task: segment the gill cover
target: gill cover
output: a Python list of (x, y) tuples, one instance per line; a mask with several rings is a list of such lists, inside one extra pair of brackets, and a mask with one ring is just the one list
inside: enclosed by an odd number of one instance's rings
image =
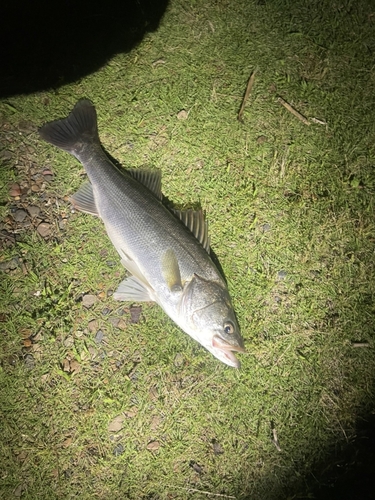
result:
[(190, 282), (184, 287), (184, 291), (181, 306), (184, 310), (185, 317), (189, 318), (190, 325), (193, 329), (201, 334), (205, 333), (211, 337), (213, 347), (224, 349), (239, 351), (244, 351), (243, 341), (240, 335), (238, 326), (227, 289), (221, 283), (206, 280), (195, 273)]

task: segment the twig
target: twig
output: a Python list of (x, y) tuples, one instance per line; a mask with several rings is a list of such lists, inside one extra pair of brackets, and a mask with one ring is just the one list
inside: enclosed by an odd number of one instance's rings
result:
[(355, 348), (370, 347), (370, 344), (367, 342), (352, 342), (351, 345), (354, 349)]
[(323, 120), (318, 119), (314, 117), (310, 118), (311, 122), (322, 125), (327, 125), (327, 122)]
[(254, 84), (254, 82), (256, 70), (254, 70), (251, 74), (247, 84), (247, 86), (243, 100), (238, 114), (238, 119), (242, 124), (243, 122), (243, 116), (244, 108), (250, 93)]
[(281, 97), (278, 97), (278, 102), (279, 102), (291, 113), (295, 116), (306, 125), (310, 125), (310, 124), (309, 120), (295, 109)]
[(278, 451), (281, 452), (282, 450), (280, 446), (278, 441), (277, 432), (274, 426), (273, 422), (271, 422), (271, 428), (273, 436), (273, 437), (271, 440), (272, 442), (275, 446)]
[(236, 497), (234, 496), (223, 494), (213, 493), (208, 491), (200, 490), (195, 488), (187, 487), (182, 487), (173, 485), (171, 488), (176, 489), (182, 489), (187, 491), (188, 492), (195, 492), (205, 494), (209, 496), (214, 496), (223, 498), (232, 499), (236, 500)]

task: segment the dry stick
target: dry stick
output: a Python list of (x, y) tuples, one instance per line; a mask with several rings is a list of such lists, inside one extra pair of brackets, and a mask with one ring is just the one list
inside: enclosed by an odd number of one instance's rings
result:
[(214, 493), (207, 491), (201, 490), (194, 488), (187, 487), (185, 488), (177, 486), (173, 486), (172, 488), (183, 489), (189, 492), (198, 492), (204, 494), (208, 496), (212, 496), (224, 498), (232, 499), (236, 500), (236, 497), (229, 495)]
[(281, 452), (282, 450), (279, 444), (277, 433), (277, 432), (274, 426), (273, 422), (271, 422), (271, 428), (273, 436), (271, 440), (272, 442), (275, 446), (278, 451)]
[(254, 82), (256, 70), (254, 70), (250, 76), (242, 103), (238, 114), (238, 120), (243, 123), (243, 116), (244, 108), (250, 93), (254, 84)]
[(285, 100), (280, 97), (278, 97), (278, 102), (279, 102), (290, 112), (306, 125), (310, 125), (310, 123), (307, 118), (300, 113), (295, 109), (288, 103)]

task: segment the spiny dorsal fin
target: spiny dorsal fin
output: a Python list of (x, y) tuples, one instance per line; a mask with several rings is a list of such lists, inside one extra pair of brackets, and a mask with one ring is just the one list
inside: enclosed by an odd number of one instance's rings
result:
[(201, 210), (194, 210), (191, 209), (182, 211), (178, 210), (172, 210), (175, 214), (184, 224), (192, 233), (207, 252), (210, 253), (210, 242), (208, 232), (208, 225), (204, 218), (203, 211)]
[(133, 169), (128, 169), (127, 172), (135, 179), (146, 187), (160, 200), (162, 200), (161, 181), (161, 170)]

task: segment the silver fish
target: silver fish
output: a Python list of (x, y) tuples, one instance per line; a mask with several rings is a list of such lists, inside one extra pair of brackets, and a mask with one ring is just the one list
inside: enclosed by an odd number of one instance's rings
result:
[(122, 282), (114, 295), (114, 299), (134, 302), (155, 301), (177, 325), (221, 361), (237, 369), (241, 365), (232, 351), (245, 352), (244, 346), (226, 284), (209, 255), (209, 241), (206, 222), (201, 211), (171, 212), (162, 202), (160, 171), (130, 170), (119, 170), (104, 153), (99, 139), (95, 106), (88, 100), (80, 100), (67, 118), (46, 123), (39, 131), (43, 139), (75, 156), (84, 167), (89, 179), (70, 199), (78, 210), (100, 217), (105, 225), (107, 234), (121, 257), (121, 262), (131, 275)]

